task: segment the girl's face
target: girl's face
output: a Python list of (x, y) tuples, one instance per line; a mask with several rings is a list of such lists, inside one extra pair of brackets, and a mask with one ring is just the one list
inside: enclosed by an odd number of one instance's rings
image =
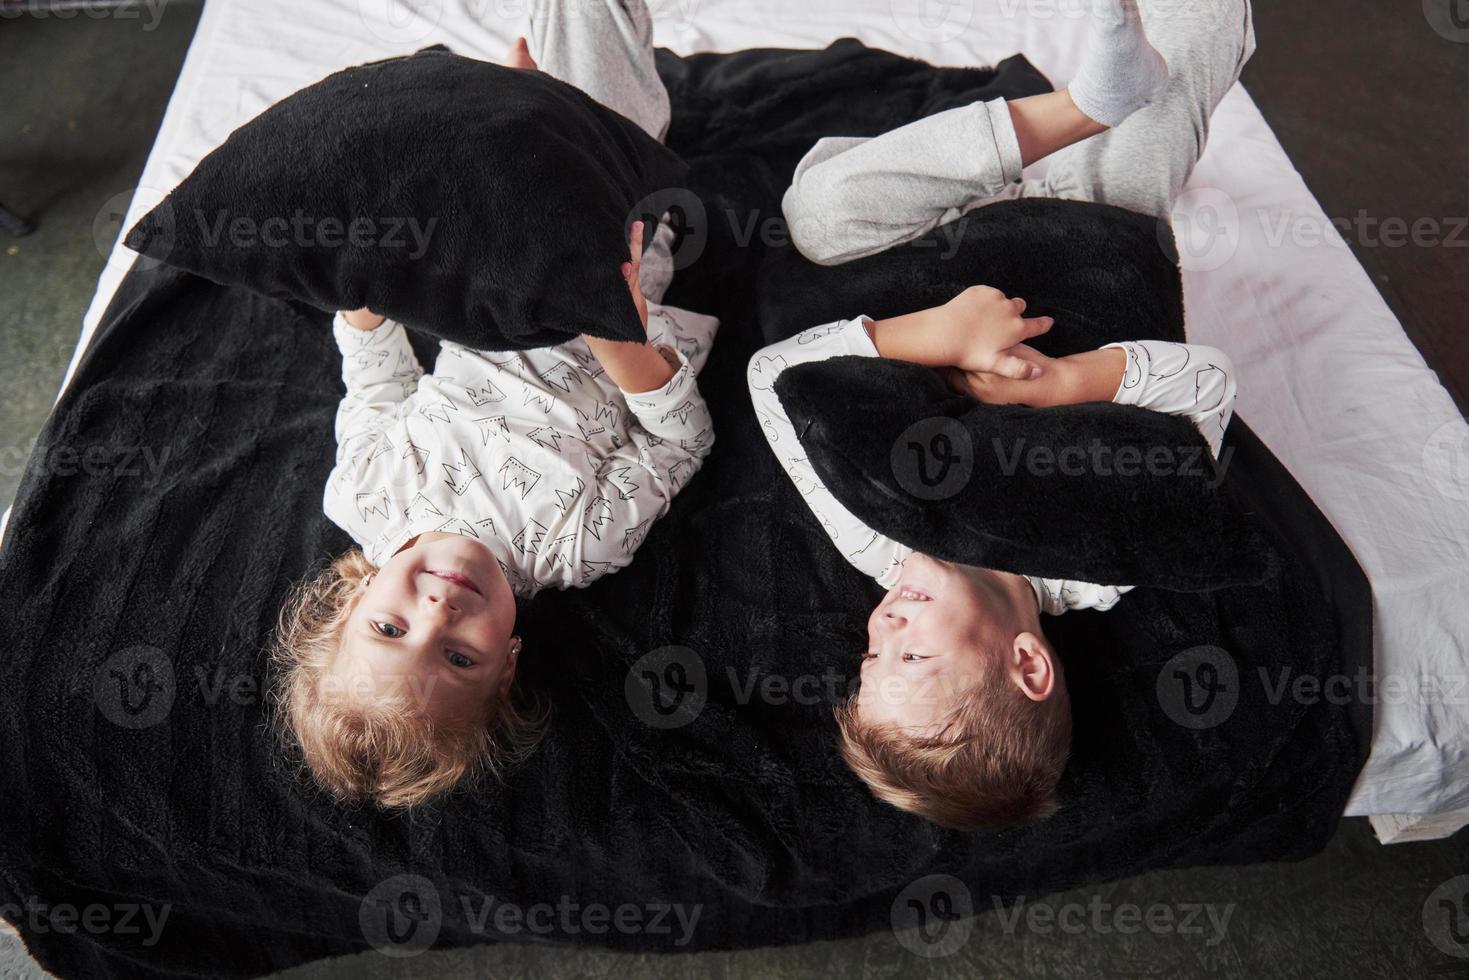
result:
[(339, 651), (327, 676), (351, 697), (373, 700), (397, 694), (411, 695), (442, 721), (471, 720), (490, 703), (509, 695), (521, 642), (512, 635), (515, 619), (514, 595), (498, 562), (485, 546), (471, 537), (432, 531), (412, 539), (371, 576), (345, 626)]

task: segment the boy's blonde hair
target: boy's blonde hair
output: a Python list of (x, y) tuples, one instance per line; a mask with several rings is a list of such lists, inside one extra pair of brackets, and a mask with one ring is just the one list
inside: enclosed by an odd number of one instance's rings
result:
[(966, 831), (996, 831), (1049, 816), (1057, 807), (1056, 789), (1069, 753), (1071, 726), (1069, 695), (1061, 683), (1048, 699), (1037, 702), (1025, 696), (1001, 672), (990, 670), (961, 696), (942, 729), (932, 736), (916, 736), (890, 725), (864, 725), (857, 716), (855, 696), (836, 708), (842, 756), (851, 769), (878, 798), (945, 827)]
[(342, 630), (361, 596), (364, 578), (378, 569), (355, 547), (294, 588), (281, 612), (273, 647), (275, 722), (281, 736), (296, 745), (315, 781), (339, 800), (371, 799), (388, 808), (414, 807), (488, 771), (497, 773), (531, 753), (543, 730), (547, 712), (515, 689), (502, 702), (486, 704), (483, 717), (459, 725), (436, 722), (417, 699), (404, 693), (372, 701), (327, 695), (324, 677), (340, 646)]

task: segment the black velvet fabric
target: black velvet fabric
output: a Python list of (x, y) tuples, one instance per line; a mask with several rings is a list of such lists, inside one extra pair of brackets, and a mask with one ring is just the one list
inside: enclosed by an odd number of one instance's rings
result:
[(127, 235), (129, 248), (211, 279), (331, 311), (367, 306), (424, 332), (483, 350), (549, 346), (582, 333), (625, 341), (639, 338), (641, 326), (618, 267), (628, 258), (626, 229), (639, 216), (650, 222), (644, 240), (650, 241), (658, 215), (644, 213), (643, 199), (657, 190), (685, 184), (687, 168), (678, 157), (632, 122), (564, 82), (538, 71), (521, 71), (459, 56), (440, 46), (337, 72), (277, 103), (235, 131)]
[[(1187, 419), (1105, 402), (1043, 409), (980, 404), (955, 394), (928, 368), (871, 358), (845, 357), (795, 367), (782, 375), (776, 389), (817, 473), (839, 501), (871, 527), (918, 550), (946, 559), (1023, 574), (1194, 591), (1232, 584), (1260, 583), (1272, 572), (1272, 555), (1230, 488), (1230, 453), (1215, 466), (1204, 438)], [(819, 266), (787, 248), (769, 263), (761, 279), (761, 308), (767, 333), (776, 335), (863, 311), (880, 318), (945, 302), (970, 284), (990, 285), (1027, 300), (1027, 315), (1055, 317), (1053, 328), (1030, 344), (1053, 357), (1132, 339), (1183, 340), (1182, 288), (1169, 231), (1154, 219), (1101, 204), (1029, 198), (987, 206), (910, 243), (840, 266)], [(777, 298), (792, 296), (795, 318)]]
[(758, 309), (761, 326), (772, 342), (814, 325), (861, 313), (881, 319), (946, 302), (969, 285), (981, 283), (1027, 300), (1027, 315), (1055, 317), (1055, 325), (1032, 345), (1050, 356), (1063, 356), (1124, 339), (1184, 340), (1183, 296), (1173, 237), (1167, 223), (1124, 209), (1096, 203), (1023, 198), (982, 207), (914, 241), (865, 258), (827, 267), (807, 261), (793, 247), (771, 251), (761, 272)]
[[(1273, 698), (1255, 669), (1324, 675), (1370, 668), (1370, 595), (1350, 555), (1306, 496), (1243, 426), (1230, 433), (1242, 494), (1282, 568), (1268, 583), (1193, 594), (1138, 588), (1112, 613), (1061, 616), (1051, 629), (1073, 691), (1076, 741), (1057, 816), (1030, 828), (974, 836), (941, 829), (874, 800), (837, 757), (831, 707), (856, 678), (865, 617), (880, 590), (840, 559), (767, 449), (747, 397), (743, 369), (762, 341), (753, 310), (763, 237), (741, 243), (741, 230), (772, 216), (802, 146), (822, 135), (877, 132), (962, 100), (1043, 91), (1046, 82), (1019, 58), (988, 71), (931, 68), (844, 41), (822, 52), (766, 51), (658, 59), (676, 108), (669, 143), (691, 163), (690, 190), (705, 208), (703, 255), (680, 272), (669, 301), (721, 316), (721, 333), (701, 380), (720, 437), (715, 453), (650, 531), (632, 566), (583, 590), (542, 594), (524, 609), (522, 678), (549, 699), (555, 716), (541, 749), (502, 783), (488, 782), (408, 816), (334, 805), (297, 774), (266, 729), (264, 650), (287, 588), (350, 543), (319, 510), (341, 385), (326, 316), (166, 266), (135, 271), (124, 281), (26, 469), (0, 559), (0, 612), (14, 640), (0, 654), (0, 906), (45, 966), (63, 976), (245, 976), (388, 943), (556, 942), (667, 952), (794, 943), (887, 930), (939, 876), (959, 911), (998, 904), (1156, 868), (1297, 858), (1317, 852), (1330, 837), (1364, 755), (1371, 719), (1365, 706)], [(1231, 684), (1235, 709), (1206, 728), (1180, 725), (1171, 699), (1178, 655), (1206, 643), (1221, 648), (1214, 679)], [(168, 917), (161, 931), (59, 931), (31, 907), (143, 905)], [(666, 907), (699, 917), (686, 931)], [(607, 921), (624, 904), (624, 929)]]
[(1272, 553), (1243, 508), (1224, 486), (1231, 479), (1228, 460), (1216, 469), (1203, 436), (1186, 420), (1132, 406), (1098, 403), (1047, 409), (977, 404), (950, 391), (933, 371), (916, 365), (871, 358), (845, 357), (790, 368), (777, 382), (777, 391), (813, 466), (835, 497), (866, 524), (909, 546), (943, 559), (1023, 574), (1194, 591), (1264, 581), (1272, 571)]

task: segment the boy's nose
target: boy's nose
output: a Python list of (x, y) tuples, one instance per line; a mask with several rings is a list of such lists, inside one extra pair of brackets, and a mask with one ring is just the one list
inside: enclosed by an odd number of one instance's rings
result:
[(882, 619), (885, 624), (897, 628), (901, 628), (907, 624), (907, 620), (905, 616), (898, 612), (889, 610), (884, 612)]

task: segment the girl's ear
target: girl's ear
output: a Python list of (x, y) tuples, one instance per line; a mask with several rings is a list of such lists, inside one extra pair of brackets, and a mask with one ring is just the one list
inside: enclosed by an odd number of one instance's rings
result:
[(506, 665), (506, 671), (500, 685), (499, 698), (507, 697), (514, 680), (518, 664), (518, 659), (523, 647), (523, 642), (519, 636), (512, 636), (509, 641)]

